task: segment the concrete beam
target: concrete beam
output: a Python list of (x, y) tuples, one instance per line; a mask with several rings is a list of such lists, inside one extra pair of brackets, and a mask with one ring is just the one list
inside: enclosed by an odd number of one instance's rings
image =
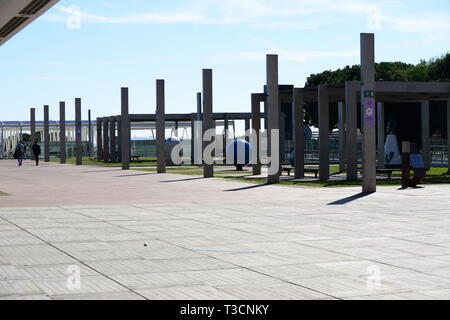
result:
[(130, 128), (129, 105), (129, 93), (128, 88), (121, 88), (121, 131), (122, 167), (123, 170), (129, 170), (130, 168), (131, 150), (130, 145), (131, 135)]
[[(213, 111), (213, 74), (211, 69), (203, 69), (203, 86), (202, 84), (203, 90), (203, 132), (205, 133), (206, 131), (214, 128)], [(210, 178), (214, 176), (214, 166), (210, 164), (207, 164), (203, 161), (204, 178)], [(211, 142), (204, 142), (203, 151), (205, 148)]]
[(303, 89), (295, 88), (293, 95), (294, 96), (293, 103), (293, 127), (294, 149), (295, 176), (295, 179), (301, 179), (305, 177), (305, 158), (304, 153), (305, 149), (304, 128), (304, 108)]
[(49, 106), (45, 104), (44, 109), (44, 161), (46, 162), (50, 162), (50, 142), (49, 123)]
[[(271, 140), (272, 135), (277, 132), (280, 137), (280, 109), (278, 71), (278, 55), (267, 55), (266, 61), (267, 81), (267, 126), (268, 130), (267, 135), (268, 139), (267, 143), (268, 149), (268, 154), (273, 158), (277, 156), (280, 157), (281, 149), (281, 143), (280, 138), (277, 142), (277, 145), (272, 145)], [(268, 178), (268, 184), (275, 184), (280, 182), (281, 166), (280, 164), (279, 168), (275, 168), (271, 174), (269, 171)], [(281, 163), (281, 158), (279, 158), (279, 163)]]
[(330, 131), (329, 124), (330, 119), (329, 110), (328, 87), (327, 85), (320, 85), (318, 90), (318, 94), (319, 122), (319, 181), (329, 181), (330, 171), (329, 166), (330, 166), (329, 143), (329, 135)]
[(361, 94), (363, 122), (363, 132), (364, 136), (363, 149), (363, 193), (372, 193), (376, 192), (376, 118), (375, 93), (375, 45), (374, 34), (363, 33), (361, 36), (361, 73), (362, 85)]
[(421, 106), (421, 132), (422, 152), (426, 170), (429, 170), (431, 167), (431, 161), (430, 138), (430, 101), (422, 101)]
[(261, 164), (259, 156), (260, 152), (260, 148), (261, 146), (259, 136), (261, 129), (261, 108), (260, 104), (261, 102), (259, 94), (252, 94), (251, 97), (252, 121), (253, 134), (257, 134), (253, 141), (256, 141), (256, 146), (253, 146), (253, 160), (252, 171), (253, 175), (261, 175)]
[(156, 147), (157, 159), (157, 172), (161, 174), (162, 173), (166, 173), (166, 165), (165, 142), (165, 80), (156, 80), (156, 119), (157, 117), (156, 126), (156, 137), (157, 143)]
[(75, 116), (76, 138), (76, 148), (75, 152), (76, 158), (76, 165), (82, 165), (82, 118), (81, 103), (81, 99), (76, 97), (75, 102)]
[(66, 143), (66, 127), (65, 102), (60, 102), (59, 106), (60, 110), (59, 109), (60, 115), (60, 139), (59, 137), (60, 143), (60, 163), (65, 165), (67, 156)]

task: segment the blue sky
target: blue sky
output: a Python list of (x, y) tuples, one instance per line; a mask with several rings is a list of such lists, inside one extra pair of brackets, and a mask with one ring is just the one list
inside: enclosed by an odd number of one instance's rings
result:
[[(261, 92), (265, 79), (265, 54), (279, 54), (281, 83), (303, 86), (309, 74), (359, 63), (359, 32), (372, 32), (376, 33), (376, 61), (402, 61), (414, 63), (450, 52), (450, 0), (392, 0), (388, 1), (348, 0), (177, 0), (166, 1), (146, 0), (62, 0), (52, 9), (0, 48), (0, 82), (2, 90), (0, 97), (0, 120), (28, 120), (30, 107), (37, 107), (38, 119), (42, 119), (42, 105), (49, 104), (51, 108), (51, 119), (58, 119), (58, 101), (68, 101), (68, 118), (73, 118), (74, 97), (82, 97), (84, 109), (92, 108), (94, 117), (120, 113), (120, 86), (130, 87), (130, 109), (132, 113), (153, 113), (155, 108), (155, 79), (166, 79), (166, 98), (167, 112), (187, 113), (194, 112), (196, 107), (196, 92), (201, 91), (201, 68), (212, 68), (214, 72), (214, 111), (250, 111), (250, 92)], [(78, 16), (81, 20), (80, 28), (76, 28)], [(73, 15), (77, 6), (81, 15)], [(82, 117), (87, 118), (87, 110)]]

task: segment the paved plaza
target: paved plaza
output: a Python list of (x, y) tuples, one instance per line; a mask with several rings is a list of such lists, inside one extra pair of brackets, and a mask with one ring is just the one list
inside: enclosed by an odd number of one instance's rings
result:
[[(360, 188), (314, 188), (275, 186), (261, 186), (219, 179), (206, 180), (194, 176), (166, 175), (96, 167), (49, 164), (36, 168), (29, 162), (19, 169), (13, 161), (0, 161), (0, 190), (8, 194), (0, 197), (0, 299), (317, 299), (450, 299), (450, 186), (445, 185), (405, 191), (392, 187), (379, 188), (379, 193), (364, 197), (359, 195)], [(73, 278), (80, 271), (79, 281)]]

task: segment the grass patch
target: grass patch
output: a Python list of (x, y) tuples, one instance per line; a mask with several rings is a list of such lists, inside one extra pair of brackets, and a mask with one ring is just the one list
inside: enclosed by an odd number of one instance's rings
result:
[(4, 192), (0, 191), (0, 196), (8, 196), (10, 195)]

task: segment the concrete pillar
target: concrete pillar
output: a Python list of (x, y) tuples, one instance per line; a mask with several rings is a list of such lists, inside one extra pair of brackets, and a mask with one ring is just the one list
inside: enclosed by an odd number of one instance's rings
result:
[(345, 92), (346, 120), (346, 152), (347, 174), (347, 180), (352, 181), (357, 180), (358, 176), (357, 151), (357, 96), (358, 87), (360, 83), (356, 81), (349, 81), (345, 83)]
[(75, 153), (76, 157), (76, 165), (82, 165), (82, 118), (81, 103), (81, 99), (76, 97), (75, 102), (75, 110), (76, 142), (76, 149)]
[(250, 128), (250, 119), (245, 119), (245, 131), (246, 137), (245, 135), (245, 139), (248, 143), (250, 141), (250, 137), (248, 136)]
[(377, 115), (378, 147), (378, 156), (379, 160), (378, 165), (381, 169), (385, 169), (385, 142), (386, 138), (385, 133), (386, 129), (385, 124), (385, 119), (384, 121), (385, 115), (385, 107), (383, 102), (378, 102), (377, 107)]
[(65, 165), (67, 156), (66, 145), (66, 125), (65, 106), (65, 102), (60, 102), (60, 106), (59, 104), (60, 110), (60, 139), (59, 137), (60, 143), (60, 163)]
[(375, 93), (375, 49), (374, 34), (363, 33), (361, 36), (361, 72), (362, 86), (361, 90), (362, 112), (364, 118), (363, 125), (363, 134), (364, 138), (363, 147), (363, 193), (372, 193), (376, 192), (376, 118)]
[(256, 142), (256, 146), (253, 146), (253, 163), (252, 167), (253, 175), (261, 175), (261, 164), (259, 154), (260, 156), (260, 139), (259, 135), (261, 130), (261, 112), (260, 99), (258, 94), (251, 94), (252, 124), (253, 134), (256, 134), (256, 138), (252, 139)]
[(268, 148), (268, 154), (273, 158), (278, 156), (280, 165), (277, 169), (272, 167), (273, 171), (268, 173), (268, 183), (271, 184), (279, 183), (281, 172), (281, 159), (280, 155), (281, 151), (281, 142), (279, 138), (277, 146), (272, 145), (271, 140), (272, 135), (278, 131), (278, 135), (280, 136), (280, 104), (279, 93), (278, 70), (278, 55), (267, 55), (266, 67), (267, 75), (267, 118), (268, 130), (267, 134), (268, 138), (267, 144)]
[(228, 114), (225, 114), (224, 125), (223, 145), (223, 151), (224, 159), (226, 162), (226, 156), (227, 142), (228, 138), (229, 124)]
[(344, 172), (346, 169), (346, 159), (345, 155), (346, 141), (346, 117), (345, 113), (346, 109), (344, 103), (339, 101), (338, 105), (339, 123), (339, 170), (340, 172)]
[(122, 144), (121, 140), (122, 134), (121, 118), (119, 117), (116, 118), (117, 128), (117, 149), (118, 147), (117, 154), (117, 161), (122, 162)]
[(300, 179), (304, 178), (305, 174), (305, 167), (304, 152), (305, 148), (304, 129), (304, 102), (303, 89), (295, 88), (293, 94), (293, 127), (294, 149), (295, 175), (295, 179)]
[(96, 121), (97, 129), (97, 160), (100, 161), (103, 159), (103, 148), (102, 129), (103, 124), (101, 118), (97, 118), (97, 123)]
[(421, 106), (421, 131), (422, 151), (425, 167), (428, 171), (431, 167), (431, 161), (430, 138), (430, 101), (422, 101)]
[[(213, 111), (213, 73), (211, 69), (203, 69), (202, 81), (203, 93), (202, 95), (203, 99), (203, 133), (209, 130), (214, 128)], [(214, 168), (213, 164), (208, 164), (203, 161), (204, 178), (210, 178), (214, 176)], [(205, 141), (203, 145), (203, 150), (205, 150), (205, 147), (212, 142)]]
[(117, 159), (117, 154), (116, 135), (116, 121), (115, 117), (110, 117), (110, 121), (109, 119), (110, 125), (109, 127), (110, 131), (110, 158), (111, 162), (115, 162)]
[(109, 118), (103, 118), (103, 158), (104, 162), (109, 162), (110, 160), (110, 151), (109, 144), (110, 146), (109, 135)]
[[(31, 108), (30, 111), (30, 125), (31, 141), (31, 145), (34, 145), (34, 143), (36, 140), (36, 117), (35, 108)], [(34, 154), (31, 149), (31, 159), (34, 160), (35, 160)], [(2, 138), (2, 142), (1, 146), (3, 147), (3, 136)]]
[(329, 180), (330, 171), (329, 168), (330, 164), (329, 147), (329, 118), (330, 120), (329, 111), (329, 106), (328, 85), (320, 85), (318, 89), (319, 128), (319, 181), (325, 181)]
[(122, 169), (127, 171), (130, 167), (131, 149), (130, 151), (131, 130), (129, 112), (129, 95), (128, 88), (121, 88), (121, 128), (122, 162)]
[(165, 142), (165, 80), (157, 80), (156, 83), (156, 139), (157, 144), (156, 148), (157, 158), (157, 173), (166, 173), (166, 165)]
[(448, 160), (448, 169), (450, 173), (450, 100), (448, 100), (447, 103), (447, 134), (448, 152), (448, 156), (447, 154)]
[(50, 143), (49, 124), (49, 106), (45, 104), (44, 109), (44, 161), (46, 162), (50, 162)]
[(88, 113), (88, 143), (89, 153), (89, 157), (92, 157), (93, 155), (93, 135), (91, 114), (91, 110), (89, 108)]

